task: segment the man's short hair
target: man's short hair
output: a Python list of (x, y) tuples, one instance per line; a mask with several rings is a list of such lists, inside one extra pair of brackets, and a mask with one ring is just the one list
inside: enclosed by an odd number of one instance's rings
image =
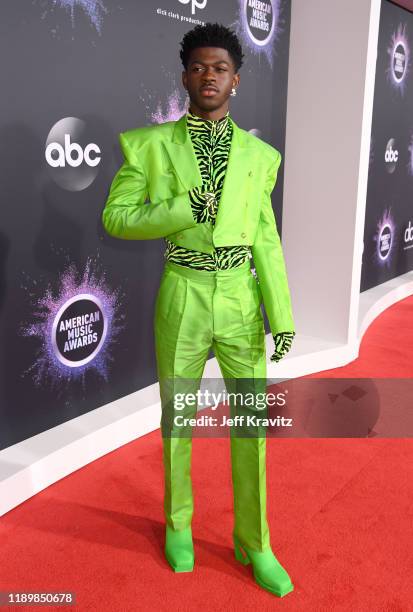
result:
[(204, 25), (198, 25), (185, 34), (181, 43), (180, 57), (185, 70), (187, 70), (190, 54), (192, 50), (201, 47), (218, 47), (226, 49), (231, 57), (235, 68), (235, 72), (238, 72), (242, 65), (244, 56), (241, 45), (237, 36), (233, 31), (221, 24), (208, 22)]

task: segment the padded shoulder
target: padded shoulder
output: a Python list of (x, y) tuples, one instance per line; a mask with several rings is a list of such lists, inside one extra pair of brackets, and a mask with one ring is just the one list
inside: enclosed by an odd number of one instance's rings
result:
[(273, 161), (277, 161), (281, 154), (278, 149), (277, 149), (261, 138), (257, 137), (252, 134), (248, 133), (250, 137), (254, 139), (257, 145), (261, 150), (262, 154), (266, 155)]
[(140, 165), (139, 159), (142, 160), (146, 153), (157, 148), (160, 141), (171, 138), (176, 121), (170, 121), (159, 124), (154, 124), (136, 128), (119, 133), (119, 142), (125, 158), (131, 163), (135, 165)]
[(137, 142), (141, 145), (143, 144), (148, 140), (153, 140), (158, 137), (163, 138), (172, 133), (176, 121), (170, 121), (159, 124), (153, 124), (146, 126), (134, 128), (121, 133), (131, 147)]
[(242, 130), (247, 141), (259, 150), (260, 154), (268, 157), (270, 162), (277, 162), (281, 154), (278, 150), (267, 142), (245, 130)]

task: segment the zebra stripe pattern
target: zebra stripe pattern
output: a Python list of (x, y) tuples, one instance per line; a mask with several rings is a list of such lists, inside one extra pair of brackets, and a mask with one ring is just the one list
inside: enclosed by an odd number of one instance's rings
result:
[[(189, 192), (190, 201), (194, 217), (198, 223), (210, 222), (214, 227), (225, 176), (232, 137), (232, 125), (228, 119), (229, 112), (219, 120), (206, 120), (192, 113), (190, 108), (187, 112), (187, 124), (202, 178), (202, 190), (194, 189)], [(192, 268), (207, 270), (228, 269), (238, 267), (252, 256), (250, 247), (245, 245), (222, 247), (218, 247), (210, 254), (184, 248), (165, 239), (166, 244), (165, 259)]]
[(273, 354), (270, 359), (278, 363), (287, 353), (291, 348), (292, 342), (296, 334), (296, 331), (285, 331), (277, 334), (273, 337), (275, 345), (275, 350)]

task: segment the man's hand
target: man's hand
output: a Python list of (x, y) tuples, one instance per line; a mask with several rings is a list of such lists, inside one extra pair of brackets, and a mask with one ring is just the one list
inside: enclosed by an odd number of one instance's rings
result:
[(188, 192), (190, 199), (194, 219), (199, 223), (204, 223), (212, 220), (216, 216), (217, 204), (214, 192), (210, 190), (208, 191), (206, 184), (201, 187), (195, 187)]
[(286, 331), (287, 332), (281, 332), (277, 334), (273, 337), (275, 344), (275, 351), (271, 357), (271, 361), (278, 363), (291, 348), (292, 341), (296, 333), (295, 331), (290, 332)]

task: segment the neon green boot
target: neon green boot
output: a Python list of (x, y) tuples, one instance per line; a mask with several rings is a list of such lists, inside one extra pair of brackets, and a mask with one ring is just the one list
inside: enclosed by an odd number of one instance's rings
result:
[(235, 558), (245, 565), (251, 563), (253, 567), (253, 572), (256, 583), (261, 587), (279, 597), (281, 597), (293, 591), (294, 587), (288, 574), (276, 558), (270, 548), (262, 552), (253, 551), (247, 548), (240, 543), (237, 537), (233, 535)]
[(193, 571), (194, 563), (194, 550), (192, 538), (192, 532), (190, 526), (182, 530), (176, 531), (166, 525), (165, 554), (167, 561), (175, 572), (189, 572)]

